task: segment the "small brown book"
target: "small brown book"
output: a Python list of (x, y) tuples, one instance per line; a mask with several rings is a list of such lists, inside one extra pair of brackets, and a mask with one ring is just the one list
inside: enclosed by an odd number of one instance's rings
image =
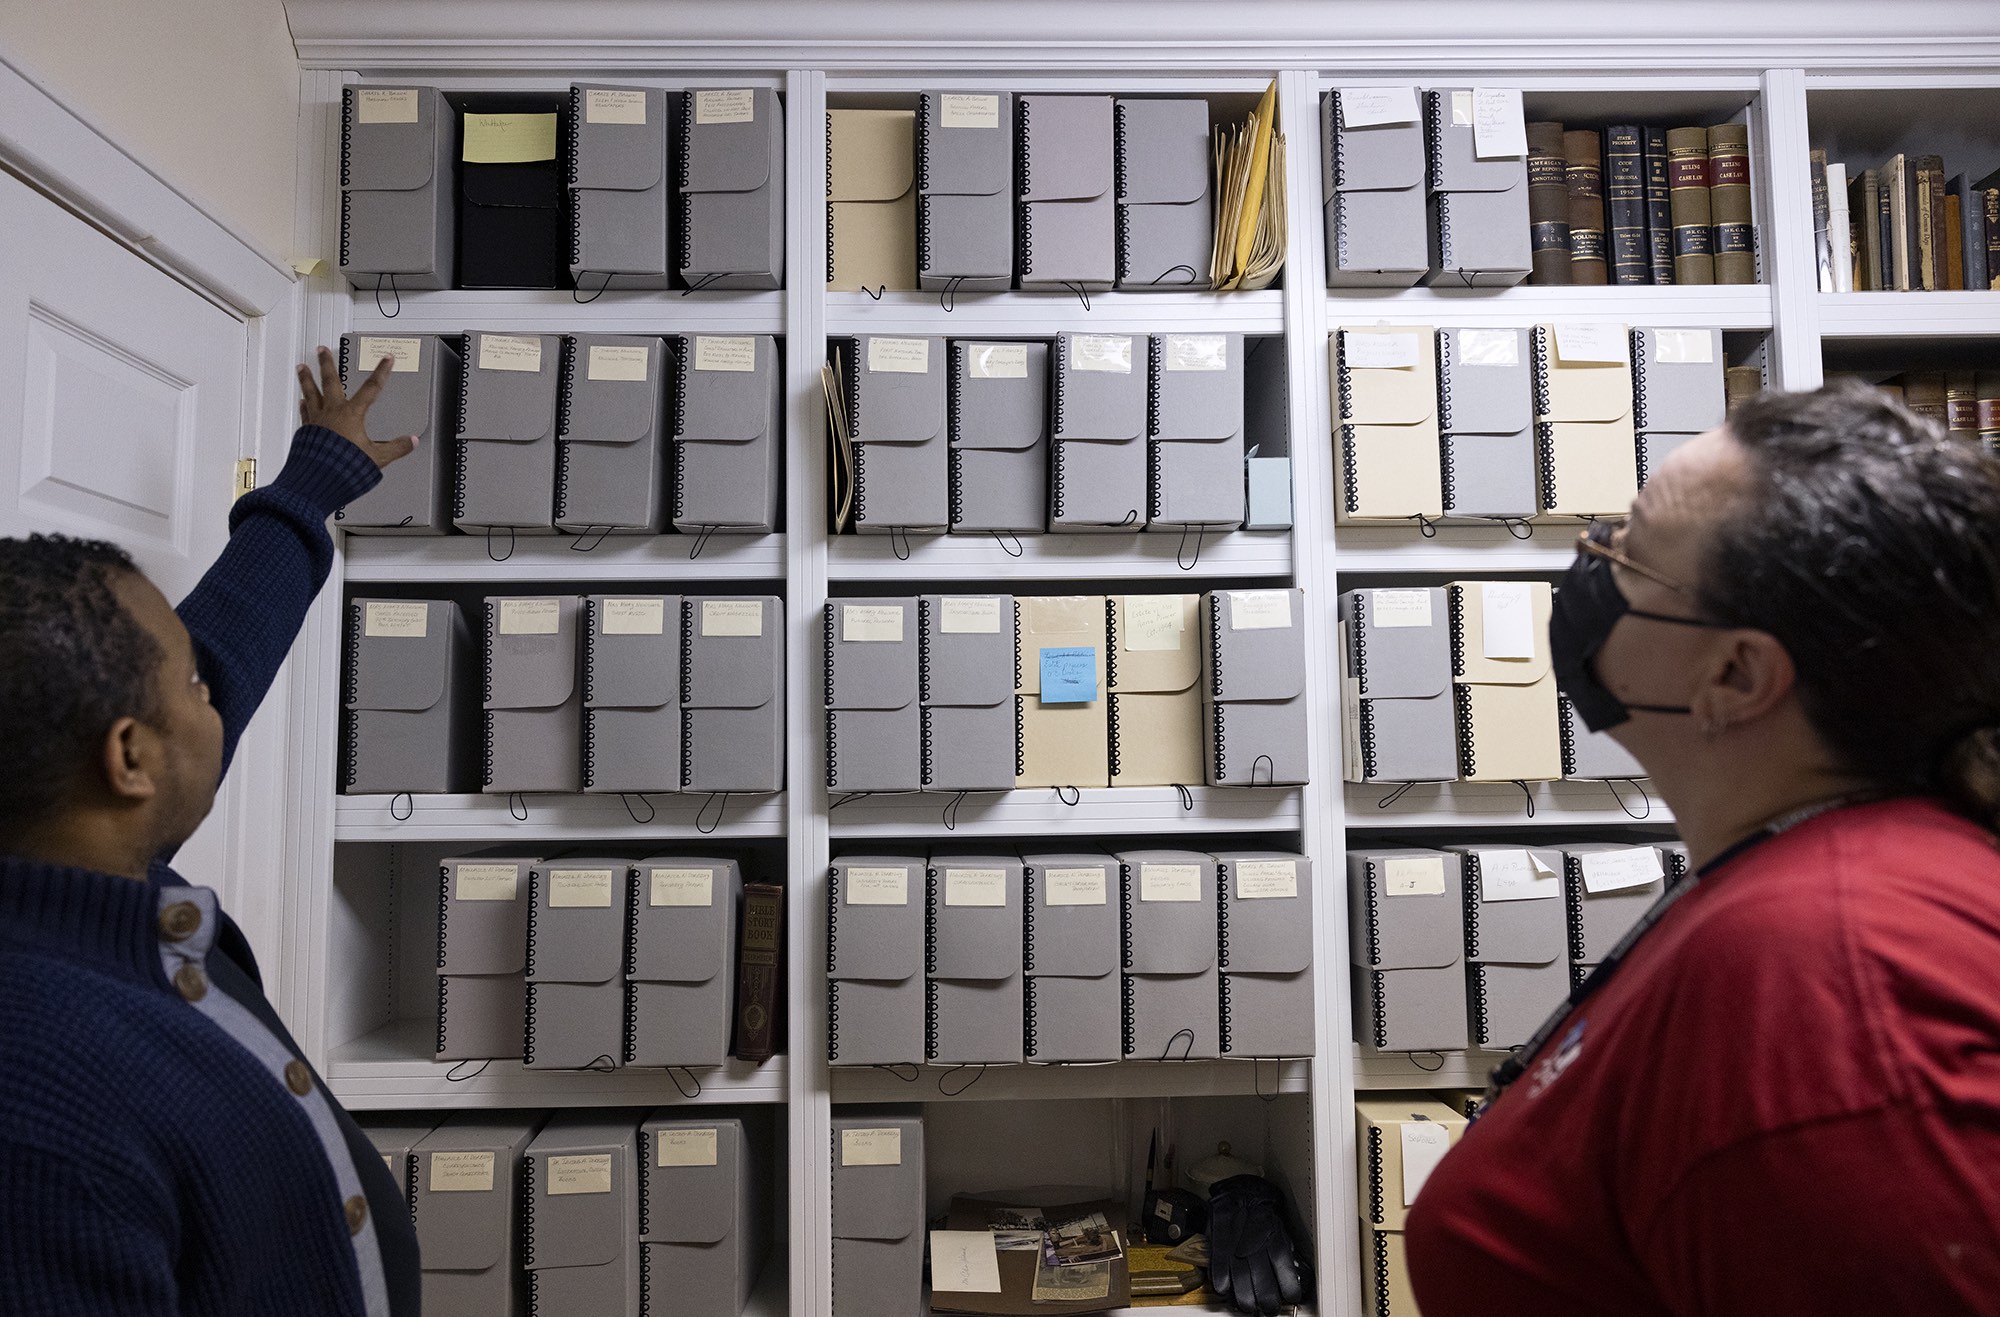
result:
[(1715, 272), (1715, 284), (1750, 284), (1756, 282), (1756, 266), (1751, 204), (1747, 128), (1746, 124), (1726, 123), (1707, 128), (1711, 222)]
[(1566, 184), (1569, 192), (1569, 227), (1572, 282), (1579, 285), (1607, 285), (1609, 273), (1606, 244), (1604, 197), (1600, 134), (1590, 130), (1570, 130), (1563, 133)]
[(1674, 276), (1676, 284), (1712, 284), (1716, 282), (1710, 221), (1707, 133), (1701, 126), (1670, 129), (1667, 135), (1670, 203), (1674, 260)]
[(1980, 427), (1977, 377), (1974, 371), (1948, 371), (1945, 376), (1945, 426), (1954, 437), (1972, 440), (1978, 437)]
[(1902, 400), (1911, 411), (1934, 420), (1942, 427), (1947, 421), (1947, 397), (1944, 371), (1908, 371), (1901, 376)]
[(1732, 409), (1739, 403), (1763, 390), (1762, 368), (1754, 365), (1726, 366), (1724, 373), (1726, 405)]
[(765, 883), (745, 883), (743, 892), (737, 978), (735, 1028), (731, 1056), (759, 1064), (772, 1058), (775, 1048), (778, 1002), (783, 992), (783, 886)]
[(1528, 197), (1531, 227), (1532, 268), (1528, 283), (1543, 285), (1571, 284), (1570, 204), (1563, 144), (1563, 125), (1555, 122), (1536, 122), (1525, 125), (1528, 145)]
[(1949, 290), (1963, 291), (1966, 287), (1964, 260), (1963, 218), (1956, 197), (1949, 197), (1943, 209), (1945, 245), (1945, 276), (1944, 287)]

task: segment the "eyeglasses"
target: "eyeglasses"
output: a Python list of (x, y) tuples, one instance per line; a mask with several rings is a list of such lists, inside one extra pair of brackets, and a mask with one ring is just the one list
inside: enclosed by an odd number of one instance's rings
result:
[(1662, 586), (1690, 598), (1695, 597), (1692, 590), (1669, 577), (1635, 561), (1613, 546), (1612, 539), (1623, 524), (1603, 520), (1594, 521), (1578, 537), (1578, 552), (1614, 563)]

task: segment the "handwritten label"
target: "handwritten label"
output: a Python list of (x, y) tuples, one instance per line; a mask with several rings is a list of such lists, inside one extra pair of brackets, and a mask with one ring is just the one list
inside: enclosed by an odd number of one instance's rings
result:
[(423, 638), (427, 636), (428, 604), (421, 602), (404, 603), (396, 602), (370, 601), (364, 607), (364, 636), (374, 638)]
[(1413, 1205), (1427, 1180), (1450, 1149), (1450, 1136), (1447, 1128), (1434, 1122), (1422, 1120), (1409, 1120), (1400, 1126), (1402, 1162), (1402, 1186), (1404, 1207)]
[(1288, 629), (1292, 626), (1291, 603), (1291, 592), (1284, 590), (1230, 592), (1230, 628), (1235, 630)]
[(656, 1165), (663, 1168), (716, 1166), (718, 1162), (717, 1151), (717, 1129), (710, 1128), (667, 1129), (658, 1131), (656, 1151)]
[(1053, 647), (1040, 649), (1039, 678), (1040, 701), (1043, 705), (1088, 703), (1097, 700), (1096, 650), (1092, 647)]
[(419, 91), (415, 89), (358, 88), (356, 95), (357, 117), (360, 124), (419, 123)]
[(1298, 868), (1295, 860), (1246, 860), (1237, 862), (1235, 875), (1236, 895), (1239, 899), (1270, 899), (1295, 898), (1298, 894)]
[(697, 335), (694, 341), (694, 369), (698, 371), (753, 373), (756, 369), (756, 341), (754, 337)]
[(587, 378), (592, 381), (620, 381), (643, 382), (648, 379), (650, 355), (648, 347), (632, 345), (592, 345), (588, 353)]
[(939, 122), (945, 128), (991, 129), (999, 127), (999, 97), (995, 95), (963, 94), (944, 94), (940, 97)]
[(1176, 652), (1183, 649), (1185, 638), (1185, 597), (1169, 595), (1137, 595), (1126, 597), (1121, 610), (1124, 635), (1124, 648), (1130, 652)]
[(1348, 329), (1342, 331), (1341, 347), (1344, 365), (1350, 369), (1407, 368), (1416, 366), (1421, 358), (1420, 331), (1414, 329), (1377, 332)]
[(1001, 629), (1000, 598), (989, 598), (947, 596), (942, 599), (940, 611), (940, 628), (943, 634), (999, 634)]
[(970, 347), (968, 359), (968, 374), (971, 379), (988, 379), (1026, 378), (1028, 373), (1026, 344), (982, 344)]
[(512, 901), (517, 897), (520, 869), (517, 864), (462, 864), (457, 867), (454, 878), (454, 899), (462, 902), (481, 901)]
[(1481, 851), (1478, 856), (1480, 872), (1482, 900), (1488, 902), (1553, 899), (1560, 895), (1561, 885), (1557, 875), (1546, 866), (1536, 863), (1527, 849)]
[(1442, 896), (1445, 892), (1445, 859), (1441, 856), (1389, 858), (1383, 866), (1383, 893), (1388, 897), (1423, 896)]
[(1078, 334), (1069, 337), (1070, 369), (1077, 371), (1130, 374), (1132, 370), (1132, 337), (1119, 335)]
[(841, 1165), (845, 1167), (868, 1166), (900, 1166), (902, 1162), (901, 1128), (849, 1128), (841, 1131)]
[(1525, 156), (1527, 152), (1522, 92), (1515, 88), (1475, 88), (1473, 93), (1475, 156), (1482, 159)]
[(764, 608), (761, 600), (703, 600), (701, 611), (701, 633), (703, 637), (762, 637)]
[(1178, 864), (1140, 863), (1140, 901), (1145, 902), (1194, 902), (1200, 900), (1201, 868), (1200, 864)]
[(1583, 854), (1578, 857), (1585, 889), (1591, 893), (1605, 893), (1650, 885), (1663, 879), (1664, 872), (1658, 851), (1648, 845), (1621, 851)]
[(601, 602), (601, 621), (603, 633), (607, 635), (663, 635), (665, 627), (665, 599), (608, 599)]
[(845, 870), (845, 903), (852, 906), (863, 905), (904, 906), (908, 904), (908, 868), (899, 867), (855, 867)]
[(489, 1192), (494, 1188), (495, 1168), (495, 1154), (490, 1151), (435, 1151), (430, 1155), (428, 1189), (434, 1193), (457, 1192)]
[(542, 364), (542, 343), (540, 338), (504, 335), (480, 334), (477, 367), (482, 370), (533, 373), (540, 372)]
[(842, 640), (847, 643), (901, 643), (904, 639), (904, 607), (900, 605), (843, 605), (841, 609), (842, 623)]
[(1001, 1293), (1003, 1289), (999, 1272), (995, 1237), (991, 1231), (932, 1230), (930, 1236), (932, 1286), (934, 1290), (952, 1293)]
[(565, 869), (549, 871), (549, 907), (554, 908), (611, 908), (612, 902), (614, 871), (610, 869)]
[(557, 115), (553, 113), (539, 114), (469, 114), (464, 115), (461, 159), (467, 163), (492, 164), (525, 163), (555, 160), (557, 155)]
[(499, 601), (499, 634), (504, 635), (554, 635), (560, 632), (560, 601), (555, 598), (509, 598)]
[(588, 88), (585, 92), (585, 117), (587, 123), (617, 125), (644, 125), (647, 121), (647, 94), (644, 90)]
[(715, 873), (711, 868), (653, 867), (649, 875), (649, 904), (653, 907), (713, 907)]
[(695, 120), (698, 125), (740, 123), (749, 123), (755, 121), (756, 95), (754, 89), (730, 89), (726, 90), (700, 90), (695, 93)]
[(1345, 87), (1338, 90), (1341, 125), (1344, 129), (1379, 125), (1416, 123), (1420, 116), (1416, 88), (1411, 86), (1397, 87)]
[(1083, 868), (1053, 868), (1046, 871), (1044, 887), (1047, 904), (1051, 906), (1105, 905), (1107, 901), (1106, 872), (1102, 867)]
[(1532, 584), (1525, 582), (1487, 582), (1481, 584), (1482, 636), (1482, 653), (1485, 658), (1500, 660), (1532, 660), (1536, 654)]
[(391, 373), (415, 373), (420, 370), (422, 339), (414, 337), (387, 337), (363, 336), (358, 339), (357, 352), (358, 365), (363, 373), (372, 371), (385, 356), (392, 361)]
[(1566, 364), (1586, 364), (1595, 363), (1624, 364), (1629, 361), (1629, 338), (1624, 326), (1592, 323), (1567, 323), (1554, 326), (1558, 360)]
[(1168, 335), (1165, 339), (1163, 354), (1163, 369), (1169, 372), (1224, 371), (1228, 369), (1228, 340), (1226, 335)]
[(1433, 597), (1429, 589), (1375, 589), (1370, 591), (1369, 617), (1376, 629), (1427, 628), (1433, 626)]
[(895, 373), (928, 374), (930, 367), (929, 355), (930, 340), (922, 338), (895, 338), (872, 336), (868, 342), (868, 371), (876, 373)]
[(944, 875), (945, 905), (949, 907), (1004, 907), (1006, 903), (1006, 871), (1002, 869), (982, 868), (946, 868)]
[(1457, 332), (1458, 362), (1470, 366), (1516, 367), (1520, 364), (1519, 332), (1511, 329), (1481, 329), (1467, 328)]
[(609, 1194), (612, 1189), (612, 1158), (610, 1154), (584, 1154), (579, 1155), (551, 1156), (546, 1159), (547, 1193), (551, 1196)]
[(1655, 343), (1656, 360), (1663, 364), (1712, 364), (1714, 360), (1713, 335), (1711, 331), (1702, 329), (1660, 329), (1652, 332)]

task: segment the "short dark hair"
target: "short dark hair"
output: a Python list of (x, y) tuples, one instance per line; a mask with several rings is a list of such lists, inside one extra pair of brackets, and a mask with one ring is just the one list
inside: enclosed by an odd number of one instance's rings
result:
[(157, 715), (157, 672), (163, 656), (159, 646), (124, 606), (112, 588), (121, 575), (138, 573), (129, 554), (114, 544), (51, 534), (0, 539), (0, 725), (7, 729), (8, 744), (0, 755), (0, 850), (41, 821), (65, 799), (97, 753), (108, 728), (122, 716), (151, 717)]
[(1808, 718), (1844, 768), (1892, 789), (1938, 793), (1989, 828), (2000, 826), (2000, 463), (1975, 441), (1953, 437), (1874, 387), (1850, 379), (1812, 392), (1758, 394), (1732, 410), (1726, 428), (1748, 453), (1752, 482), (1711, 531), (1698, 594), (1702, 610), (1717, 621), (1767, 631), (1782, 643), (1796, 666), (1799, 695)]

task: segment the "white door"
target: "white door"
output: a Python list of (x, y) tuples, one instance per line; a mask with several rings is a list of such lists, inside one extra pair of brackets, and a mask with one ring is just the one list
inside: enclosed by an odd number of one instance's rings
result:
[[(52, 531), (112, 541), (124, 547), (170, 600), (180, 601), (225, 544), (235, 462), (242, 453), (247, 346), (246, 324), (10, 175), (0, 173), (0, 535)], [(226, 785), (210, 818), (178, 855), (175, 866), (192, 882), (217, 887), (227, 905), (235, 885), (229, 862), (243, 787)]]

